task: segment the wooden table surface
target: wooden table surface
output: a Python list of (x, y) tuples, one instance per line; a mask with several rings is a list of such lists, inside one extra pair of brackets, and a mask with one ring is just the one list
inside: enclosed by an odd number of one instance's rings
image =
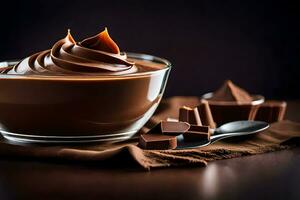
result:
[[(209, 163), (207, 167), (195, 168), (160, 169), (147, 172), (128, 169), (124, 170), (121, 165), (119, 169), (111, 169), (80, 165), (37, 161), (8, 159), (0, 159), (0, 199), (88, 199), (116, 199), (120, 200), (129, 199), (180, 199), (185, 200), (196, 199), (286, 199), (300, 200), (300, 148), (293, 149), (270, 153), (226, 160), (217, 161)], [(300, 101), (288, 102), (288, 109), (287, 118), (296, 121), (300, 121)]]

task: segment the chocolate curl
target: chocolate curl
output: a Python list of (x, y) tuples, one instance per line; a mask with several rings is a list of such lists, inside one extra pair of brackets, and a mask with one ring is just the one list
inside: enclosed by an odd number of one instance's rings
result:
[(201, 102), (197, 107), (201, 121), (203, 125), (208, 126), (211, 128), (216, 128), (216, 123), (215, 123), (209, 106), (208, 101), (204, 100), (201, 100)]
[(197, 107), (193, 108), (187, 107), (188, 106), (184, 106), (179, 109), (179, 121), (186, 122), (190, 124), (201, 126), (202, 124), (199, 113)]

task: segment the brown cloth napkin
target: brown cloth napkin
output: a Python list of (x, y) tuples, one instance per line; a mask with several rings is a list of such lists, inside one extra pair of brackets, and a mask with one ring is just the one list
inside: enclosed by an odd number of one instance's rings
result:
[[(272, 124), (268, 130), (255, 135), (216, 142), (216, 143), (202, 148), (183, 150), (143, 150), (136, 146), (137, 140), (135, 139), (121, 143), (109, 144), (95, 144), (86, 146), (28, 146), (9, 144), (3, 138), (0, 142), (0, 156), (11, 158), (24, 158), (53, 160), (72, 161), (80, 163), (95, 163), (101, 165), (109, 164), (115, 167), (126, 167), (134, 165), (143, 167), (145, 169), (161, 167), (196, 166), (205, 166), (210, 161), (256, 154), (274, 151), (288, 148), (296, 145), (296, 139), (300, 137), (300, 123), (288, 121), (282, 121)], [(178, 114), (178, 108), (183, 105), (195, 107), (201, 100), (197, 97), (173, 97), (162, 101), (156, 113), (140, 132), (142, 132), (153, 126), (157, 122), (168, 117), (177, 118)]]

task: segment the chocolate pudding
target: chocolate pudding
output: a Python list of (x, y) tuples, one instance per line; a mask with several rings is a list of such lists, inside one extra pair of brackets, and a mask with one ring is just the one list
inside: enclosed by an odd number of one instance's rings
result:
[(264, 99), (262, 96), (256, 95), (251, 95), (245, 90), (236, 85), (229, 80), (226, 80), (220, 88), (213, 93), (209, 93), (203, 96), (208, 102), (210, 107), (213, 118), (217, 125), (218, 126), (228, 122), (242, 120), (254, 120), (259, 104), (263, 103)]
[(95, 36), (86, 39), (80, 42), (75, 42), (69, 31), (65, 38), (56, 42), (51, 49), (34, 54), (24, 59), (15, 65), (1, 68), (0, 81), (0, 89), (2, 94), (0, 98), (0, 131), (6, 138), (21, 141), (37, 142), (116, 141), (129, 138), (141, 128), (152, 115), (161, 100), (170, 69), (170, 63), (163, 59), (148, 55), (121, 52), (106, 30)]

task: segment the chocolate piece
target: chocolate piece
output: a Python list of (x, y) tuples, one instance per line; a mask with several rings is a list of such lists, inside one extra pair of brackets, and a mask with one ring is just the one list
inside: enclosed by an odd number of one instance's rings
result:
[(197, 108), (199, 113), (202, 124), (202, 125), (207, 126), (209, 126), (211, 128), (216, 128), (216, 123), (214, 121), (213, 117), (208, 101), (204, 100), (201, 100), (201, 102), (198, 106)]
[(140, 136), (139, 145), (141, 148), (148, 149), (162, 149), (160, 150), (169, 149), (173, 149), (177, 147), (177, 141), (176, 136), (185, 133), (190, 127), (189, 123), (184, 122), (162, 121), (159, 123), (147, 133)]
[(199, 141), (208, 140), (210, 139), (210, 135), (209, 128), (208, 126), (203, 126), (191, 125), (189, 130), (187, 132), (183, 134), (184, 140), (189, 141)]
[(156, 134), (173, 135), (179, 135), (187, 131), (190, 127), (190, 125), (189, 124), (185, 122), (180, 122), (166, 121), (162, 121), (158, 124), (147, 133), (148, 134)]
[(235, 85), (229, 80), (224, 82), (221, 88), (214, 92), (212, 97), (208, 99), (209, 106), (214, 120), (217, 126), (221, 125), (228, 122), (240, 120), (254, 120), (258, 107), (257, 105), (252, 105), (252, 98), (248, 92), (241, 88)]
[(243, 89), (233, 84), (231, 80), (226, 80), (228, 81), (225, 81), (221, 88), (214, 92), (212, 98), (210, 98), (210, 100), (217, 101), (233, 101), (241, 103), (251, 103), (252, 101), (250, 94)]
[(192, 108), (184, 106), (179, 109), (179, 121), (184, 122), (189, 122), (187, 123), (197, 125), (201, 126), (202, 125), (199, 114), (197, 107), (192, 109)]
[(269, 123), (277, 122), (278, 121), (283, 120), (286, 110), (287, 103), (285, 101), (281, 101), (269, 100), (259, 106), (258, 110), (255, 117), (255, 120), (268, 122)]
[(155, 134), (150, 134), (146, 133), (148, 134), (142, 134), (140, 137), (140, 138), (138, 146), (144, 149), (154, 150), (155, 149), (164, 150), (171, 149), (175, 149), (177, 146), (177, 141), (176, 136), (165, 135)]
[(242, 120), (254, 120), (255, 115), (259, 106), (248, 104), (241, 105), (237, 104), (227, 105), (229, 104), (214, 104), (210, 102), (209, 103), (210, 107), (213, 117), (214, 121), (215, 121), (217, 126), (219, 126), (228, 122)]

